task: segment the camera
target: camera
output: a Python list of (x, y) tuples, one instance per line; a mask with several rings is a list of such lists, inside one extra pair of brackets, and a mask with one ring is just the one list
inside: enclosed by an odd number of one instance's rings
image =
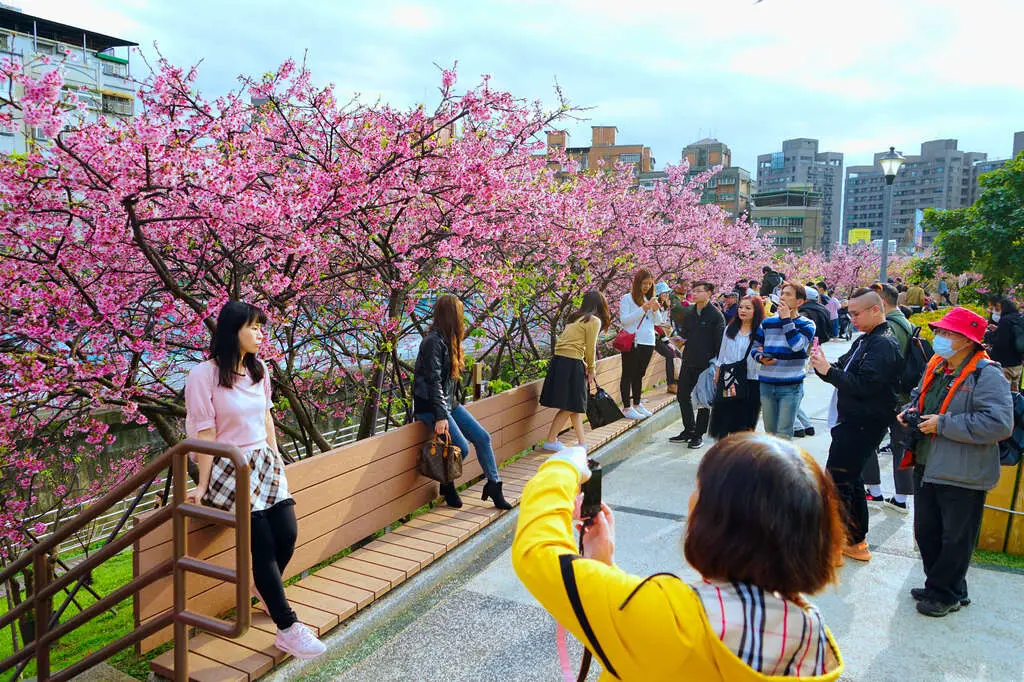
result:
[(916, 409), (908, 409), (903, 415), (903, 420), (907, 426), (900, 425), (897, 421), (898, 429), (898, 442), (894, 444), (894, 452), (898, 452), (902, 453), (914, 449), (918, 441), (922, 439), (924, 435), (918, 427), (921, 421), (921, 417), (920, 412)]
[(602, 467), (598, 462), (592, 459), (588, 458), (587, 463), (591, 473), (590, 479), (586, 482), (582, 484), (581, 489), (583, 493), (583, 499), (580, 512), (580, 515), (583, 520), (593, 519), (601, 510), (601, 495)]

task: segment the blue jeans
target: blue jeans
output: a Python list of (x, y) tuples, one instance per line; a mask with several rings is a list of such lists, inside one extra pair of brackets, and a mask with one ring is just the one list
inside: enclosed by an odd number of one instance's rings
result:
[[(489, 434), (462, 405), (457, 405), (451, 412), (448, 420), (449, 430), (453, 443), (461, 449), (463, 461), (468, 454), (470, 442), (474, 447), (477, 458), (488, 481), (495, 482), (500, 482), (496, 461), (491, 445), (491, 439)], [(436, 420), (432, 413), (420, 413), (415, 415), (416, 420), (424, 422), (432, 430), (435, 424)]]
[(834, 339), (839, 336), (839, 319), (838, 318), (830, 320), (831, 328), (831, 335)]
[(794, 422), (794, 429), (805, 429), (813, 427), (809, 418), (801, 407), (798, 407)]
[(803, 383), (779, 385), (767, 383), (761, 380), (760, 389), (763, 421), (766, 432), (787, 439), (792, 439), (795, 418), (803, 396)]

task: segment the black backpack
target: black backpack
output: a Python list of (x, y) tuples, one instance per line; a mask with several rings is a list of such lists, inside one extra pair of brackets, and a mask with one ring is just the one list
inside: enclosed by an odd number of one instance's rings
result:
[[(1009, 437), (999, 442), (1000, 463), (1004, 466), (1015, 466), (1020, 463), (1024, 454), (1024, 396), (1020, 391), (1011, 393), (1013, 406), (1013, 429)], [(984, 367), (992, 363), (984, 360), (979, 363), (975, 372), (975, 381)]]
[(920, 338), (920, 327), (915, 327), (908, 341), (903, 368), (897, 383), (897, 392), (901, 394), (908, 394), (919, 384), (930, 359), (934, 353), (931, 344), (925, 339)]

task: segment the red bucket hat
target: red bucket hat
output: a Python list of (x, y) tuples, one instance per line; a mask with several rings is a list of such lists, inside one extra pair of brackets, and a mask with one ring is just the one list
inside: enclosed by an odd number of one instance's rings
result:
[(958, 333), (981, 345), (987, 326), (985, 319), (968, 309), (960, 307), (956, 307), (951, 310), (941, 319), (928, 325), (933, 329), (942, 329)]

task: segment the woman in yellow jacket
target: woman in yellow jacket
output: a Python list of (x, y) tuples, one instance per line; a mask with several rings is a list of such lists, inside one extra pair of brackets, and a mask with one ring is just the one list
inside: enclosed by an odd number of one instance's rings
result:
[(569, 448), (546, 461), (523, 491), (512, 560), (521, 581), (558, 622), (579, 639), (604, 667), (600, 680), (698, 680), (702, 682), (758, 680), (837, 680), (844, 669), (841, 655), (818, 611), (800, 596), (817, 592), (835, 580), (835, 565), (845, 541), (834, 484), (807, 453), (786, 441), (764, 434), (742, 433), (724, 438), (706, 453), (697, 473), (697, 490), (692, 494), (684, 549), (687, 560), (704, 578), (692, 586), (667, 573), (645, 578), (628, 574), (613, 564), (614, 521), (606, 504), (585, 533), (584, 556), (579, 556), (573, 534), (574, 500), (589, 474), (583, 449)]

